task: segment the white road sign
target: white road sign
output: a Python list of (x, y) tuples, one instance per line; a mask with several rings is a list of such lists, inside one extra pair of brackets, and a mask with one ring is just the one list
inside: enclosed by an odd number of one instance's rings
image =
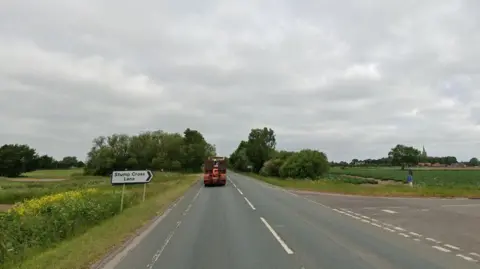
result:
[(111, 176), (111, 184), (115, 185), (124, 184), (145, 184), (150, 182), (153, 176), (152, 172), (149, 170), (143, 170), (141, 171), (114, 171)]

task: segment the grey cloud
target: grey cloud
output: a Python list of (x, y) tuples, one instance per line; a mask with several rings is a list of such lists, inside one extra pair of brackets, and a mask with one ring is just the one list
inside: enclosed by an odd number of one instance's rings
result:
[(73, 1), (6, 1), (0, 9), (0, 122), (3, 127), (0, 136), (1, 143), (28, 143), (45, 153), (60, 156), (74, 154), (83, 158), (94, 137), (119, 132), (131, 134), (154, 129), (182, 132), (187, 127), (199, 129), (216, 145), (221, 154), (229, 154), (253, 127), (270, 126), (276, 130), (279, 148), (296, 149), (311, 147), (325, 150), (331, 159), (382, 157), (397, 143), (408, 143), (419, 147), (425, 145), (430, 154), (456, 155), (461, 159), (469, 159), (479, 150), (480, 97), (480, 38), (474, 34), (480, 30), (480, 4), (476, 1), (371, 1), (367, 3), (348, 0), (333, 3), (329, 1), (249, 1), (225, 2), (212, 0), (199, 2), (186, 0), (176, 1)]

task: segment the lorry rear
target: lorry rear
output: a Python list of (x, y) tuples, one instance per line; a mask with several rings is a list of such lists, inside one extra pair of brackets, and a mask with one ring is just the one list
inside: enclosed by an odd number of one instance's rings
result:
[(204, 184), (207, 188), (207, 186), (226, 186), (226, 178), (227, 162), (224, 157), (209, 157), (204, 164)]

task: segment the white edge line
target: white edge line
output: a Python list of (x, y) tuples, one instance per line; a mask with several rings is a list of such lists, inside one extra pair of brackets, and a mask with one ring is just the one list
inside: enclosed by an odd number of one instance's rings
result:
[(263, 217), (260, 217), (261, 220), (267, 228), (272, 234), (276, 240), (277, 240), (287, 253), (288, 254), (292, 254), (294, 253), (288, 246), (280, 237), (275, 231), (268, 223)]
[[(151, 225), (138, 236), (133, 239), (127, 246), (112, 258), (103, 265), (102, 266), (101, 262), (97, 268), (106, 269), (112, 269), (116, 267), (128, 254), (131, 250), (138, 246), (143, 240), (146, 237), (159, 225), (161, 221), (163, 221), (174, 208), (183, 200), (184, 200), (185, 196), (181, 196), (177, 201), (172, 204), (172, 206), (165, 210), (163, 214), (156, 219)], [(200, 188), (192, 201), (193, 202), (198, 196), (202, 188)]]
[(249, 205), (252, 209), (252, 210), (256, 210), (256, 209), (250, 201), (245, 197), (244, 198), (245, 200)]

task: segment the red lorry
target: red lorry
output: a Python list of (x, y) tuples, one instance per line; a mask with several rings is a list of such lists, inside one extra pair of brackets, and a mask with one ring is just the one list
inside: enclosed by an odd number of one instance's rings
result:
[(226, 186), (226, 178), (227, 162), (225, 157), (209, 157), (204, 163), (204, 187), (213, 186)]

